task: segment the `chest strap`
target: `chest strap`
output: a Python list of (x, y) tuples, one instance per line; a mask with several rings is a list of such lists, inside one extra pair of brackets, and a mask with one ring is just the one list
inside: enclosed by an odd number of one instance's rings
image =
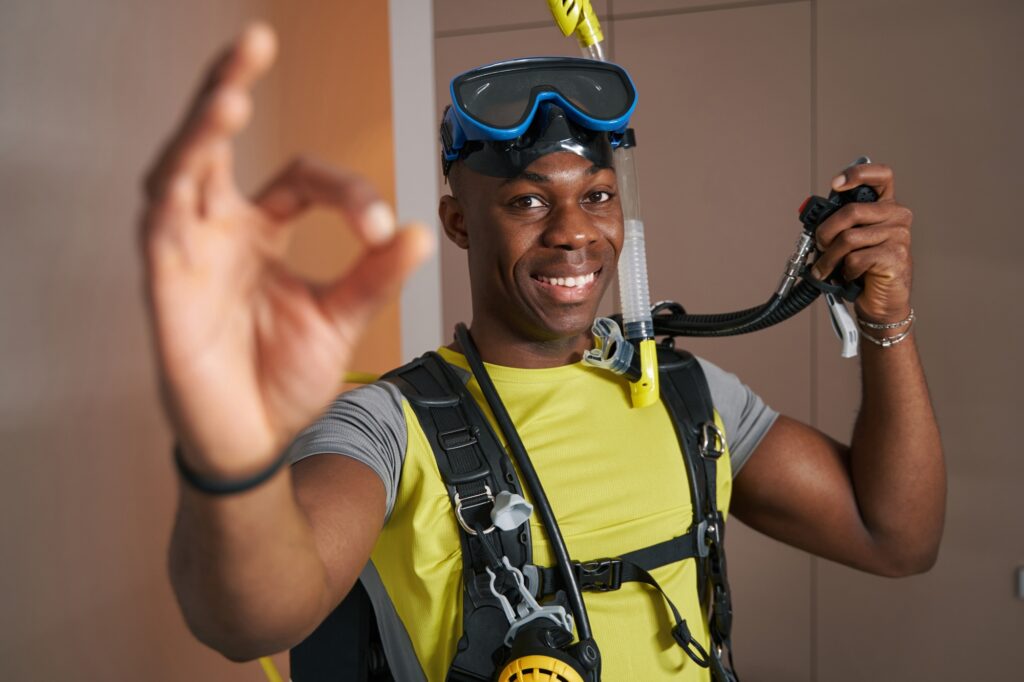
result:
[[(573, 562), (577, 579), (582, 590), (601, 592), (618, 590), (622, 583), (644, 581), (643, 573), (687, 559), (700, 557), (701, 532), (692, 531), (685, 535), (618, 556), (583, 562)], [(539, 591), (542, 596), (554, 595), (563, 585), (557, 567), (544, 567), (537, 570), (540, 577)]]
[[(657, 568), (691, 558), (700, 558), (702, 549), (706, 547), (703, 538), (703, 525), (685, 535), (619, 556), (584, 562), (573, 562), (578, 583), (582, 591), (604, 592), (618, 590), (623, 583), (637, 582), (649, 585), (658, 591), (668, 606), (674, 621), (671, 632), (676, 642), (697, 665), (707, 668), (711, 663), (711, 657), (692, 634), (686, 622), (672, 600), (650, 573)], [(546, 567), (538, 570), (540, 578), (540, 591), (543, 596), (553, 595), (562, 588), (562, 580), (557, 568)]]

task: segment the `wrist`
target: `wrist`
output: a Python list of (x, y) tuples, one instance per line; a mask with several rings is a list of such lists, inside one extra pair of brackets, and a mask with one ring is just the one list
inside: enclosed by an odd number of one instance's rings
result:
[(908, 325), (912, 322), (913, 308), (909, 303), (889, 309), (879, 309), (871, 307), (861, 307), (858, 302), (854, 306), (854, 310), (857, 321), (860, 326), (872, 329), (894, 329), (898, 327)]
[(256, 467), (249, 467), (244, 471), (227, 473), (223, 472), (212, 474), (203, 469), (196, 468), (187, 457), (184, 449), (179, 442), (175, 442), (173, 449), (173, 457), (178, 474), (182, 481), (191, 488), (210, 495), (229, 495), (243, 492), (256, 488), (270, 480), (282, 469), (288, 458), (287, 448)]
[(891, 321), (874, 321), (863, 319), (857, 310), (857, 322), (860, 329), (860, 336), (871, 343), (884, 349), (898, 344), (905, 340), (910, 334), (916, 317), (912, 306), (906, 315), (899, 319)]

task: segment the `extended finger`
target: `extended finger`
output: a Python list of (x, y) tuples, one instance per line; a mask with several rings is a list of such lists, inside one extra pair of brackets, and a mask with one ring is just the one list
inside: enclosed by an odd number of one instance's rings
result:
[(411, 273), (434, 251), (434, 240), (429, 230), (421, 224), (413, 224), (397, 232), (394, 238), (379, 248), (367, 250), (352, 269), (318, 294), (321, 305), (326, 313), (344, 337), (351, 342), (355, 341), (372, 315), (389, 296), (393, 294)]
[(321, 162), (306, 158), (299, 158), (292, 162), (257, 194), (254, 202), (272, 218), (279, 222), (290, 220), (314, 205), (322, 204), (339, 210), (347, 217), (359, 236), (369, 245), (376, 247), (388, 241), (395, 234), (395, 221), (393, 211), (382, 200), (370, 182), (358, 174), (330, 166)]
[(854, 253), (889, 242), (896, 243), (901, 243), (908, 238), (898, 226), (884, 224), (846, 230), (834, 239), (831, 244), (817, 260), (812, 269), (812, 275), (819, 280), (825, 277), (848, 258)]
[(894, 199), (894, 177), (892, 168), (884, 164), (876, 163), (868, 163), (853, 166), (847, 169), (842, 173), (833, 178), (831, 185), (835, 191), (844, 191), (862, 185), (867, 185), (873, 188), (878, 193), (880, 202)]
[(276, 39), (272, 30), (264, 24), (253, 24), (244, 31), (237, 41), (220, 56), (209, 70), (178, 130), (170, 138), (147, 177), (145, 187), (149, 199), (159, 198), (171, 183), (181, 180), (199, 183), (212, 153), (218, 143), (228, 141), (248, 120), (251, 109), (249, 89), (256, 78), (272, 64), (276, 49)]
[(826, 250), (838, 236), (851, 229), (866, 226), (885, 224), (911, 226), (913, 219), (913, 214), (909, 209), (894, 202), (879, 203), (875, 202), (865, 202), (848, 204), (831, 215), (815, 232), (815, 240), (819, 249)]

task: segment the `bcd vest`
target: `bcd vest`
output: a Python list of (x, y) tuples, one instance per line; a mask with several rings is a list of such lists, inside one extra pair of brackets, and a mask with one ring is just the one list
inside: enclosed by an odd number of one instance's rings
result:
[[(452, 682), (491, 682), (501, 657), (508, 621), (489, 585), (488, 558), (474, 528), (491, 528), (490, 514), (495, 496), (504, 491), (526, 496), (512, 462), (460, 376), (437, 353), (429, 353), (382, 377), (397, 386), (408, 401), (430, 443), (459, 526), (463, 563), (463, 630), (445, 680)], [(724, 517), (716, 501), (716, 468), (725, 444), (716, 426), (710, 391), (699, 363), (690, 353), (659, 347), (662, 399), (673, 419), (687, 470), (693, 514), (689, 529), (677, 538), (615, 556), (573, 562), (574, 573), (583, 591), (616, 591), (624, 582), (640, 582), (662, 591), (649, 571), (693, 557), (697, 564), (697, 589), (707, 617), (712, 646), (709, 653), (700, 646), (674, 604), (661, 592), (674, 620), (671, 636), (698, 665), (709, 667), (715, 682), (729, 682), (737, 678), (722, 658), (731, 659), (731, 605), (724, 554)], [(291, 651), (291, 670), (293, 682), (324, 682), (343, 679), (373, 682), (393, 679), (380, 645), (373, 607), (360, 583), (312, 635)], [(562, 588), (558, 568), (533, 565), (529, 523), (510, 531), (488, 531), (490, 544), (526, 575), (531, 590), (539, 600), (554, 598)]]

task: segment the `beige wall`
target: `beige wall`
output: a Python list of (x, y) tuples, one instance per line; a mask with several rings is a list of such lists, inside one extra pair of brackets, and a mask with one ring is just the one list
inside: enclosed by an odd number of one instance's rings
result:
[[(1024, 466), (1012, 428), (1023, 376), (1016, 358), (1024, 328), (1015, 309), (1022, 290), (1017, 262), (1024, 242), (1015, 204), (1024, 140), (1017, 121), (1024, 102), (1024, 4), (1008, 0), (816, 0), (735, 2), (704, 0), (610, 0), (597, 4), (613, 58), (628, 68), (639, 86), (639, 164), (653, 298), (676, 298), (698, 313), (746, 307), (768, 297), (799, 230), (795, 211), (808, 192), (822, 193), (831, 177), (861, 153), (896, 167), (898, 199), (915, 209), (915, 307), (919, 315), (918, 335), (944, 437), (951, 474), (947, 530), (939, 564), (926, 576), (896, 581), (867, 576), (794, 551), (734, 523), (730, 526), (730, 567), (736, 596), (738, 665), (744, 681), (967, 680), (1024, 670), (1024, 603), (1013, 595), (1013, 571), (1024, 562)], [(859, 398), (856, 361), (843, 361), (823, 311), (816, 307), (781, 326), (749, 337), (712, 341), (685, 340), (686, 346), (735, 371), (779, 409), (847, 439)], [(435, 0), (438, 109), (445, 103), (450, 75), (491, 60), (534, 54), (577, 54), (576, 46), (551, 27), (538, 0), (514, 15), (477, 12), (458, 0)], [(445, 331), (470, 316), (464, 253), (448, 245), (442, 251)]]
[[(256, 120), (240, 141), (237, 166), (243, 187), (253, 188), (296, 150), (315, 150), (320, 157), (361, 168), (393, 200), (393, 159), (386, 3), (260, 1), (139, 3), (107, 2), (4, 2), (0, 7), (0, 346), (0, 548), (0, 677), (18, 680), (261, 680), (258, 664), (233, 665), (191, 639), (172, 599), (164, 564), (175, 494), (168, 433), (157, 405), (142, 308), (134, 233), (141, 172), (178, 116), (208, 57), (251, 17), (269, 18), (281, 30), (282, 60), (256, 93)], [(314, 215), (304, 223), (291, 258), (293, 266), (316, 277), (330, 276), (347, 262), (354, 244), (333, 216)], [(398, 312), (394, 302), (382, 313), (356, 358), (359, 369), (382, 370), (399, 362)]]

